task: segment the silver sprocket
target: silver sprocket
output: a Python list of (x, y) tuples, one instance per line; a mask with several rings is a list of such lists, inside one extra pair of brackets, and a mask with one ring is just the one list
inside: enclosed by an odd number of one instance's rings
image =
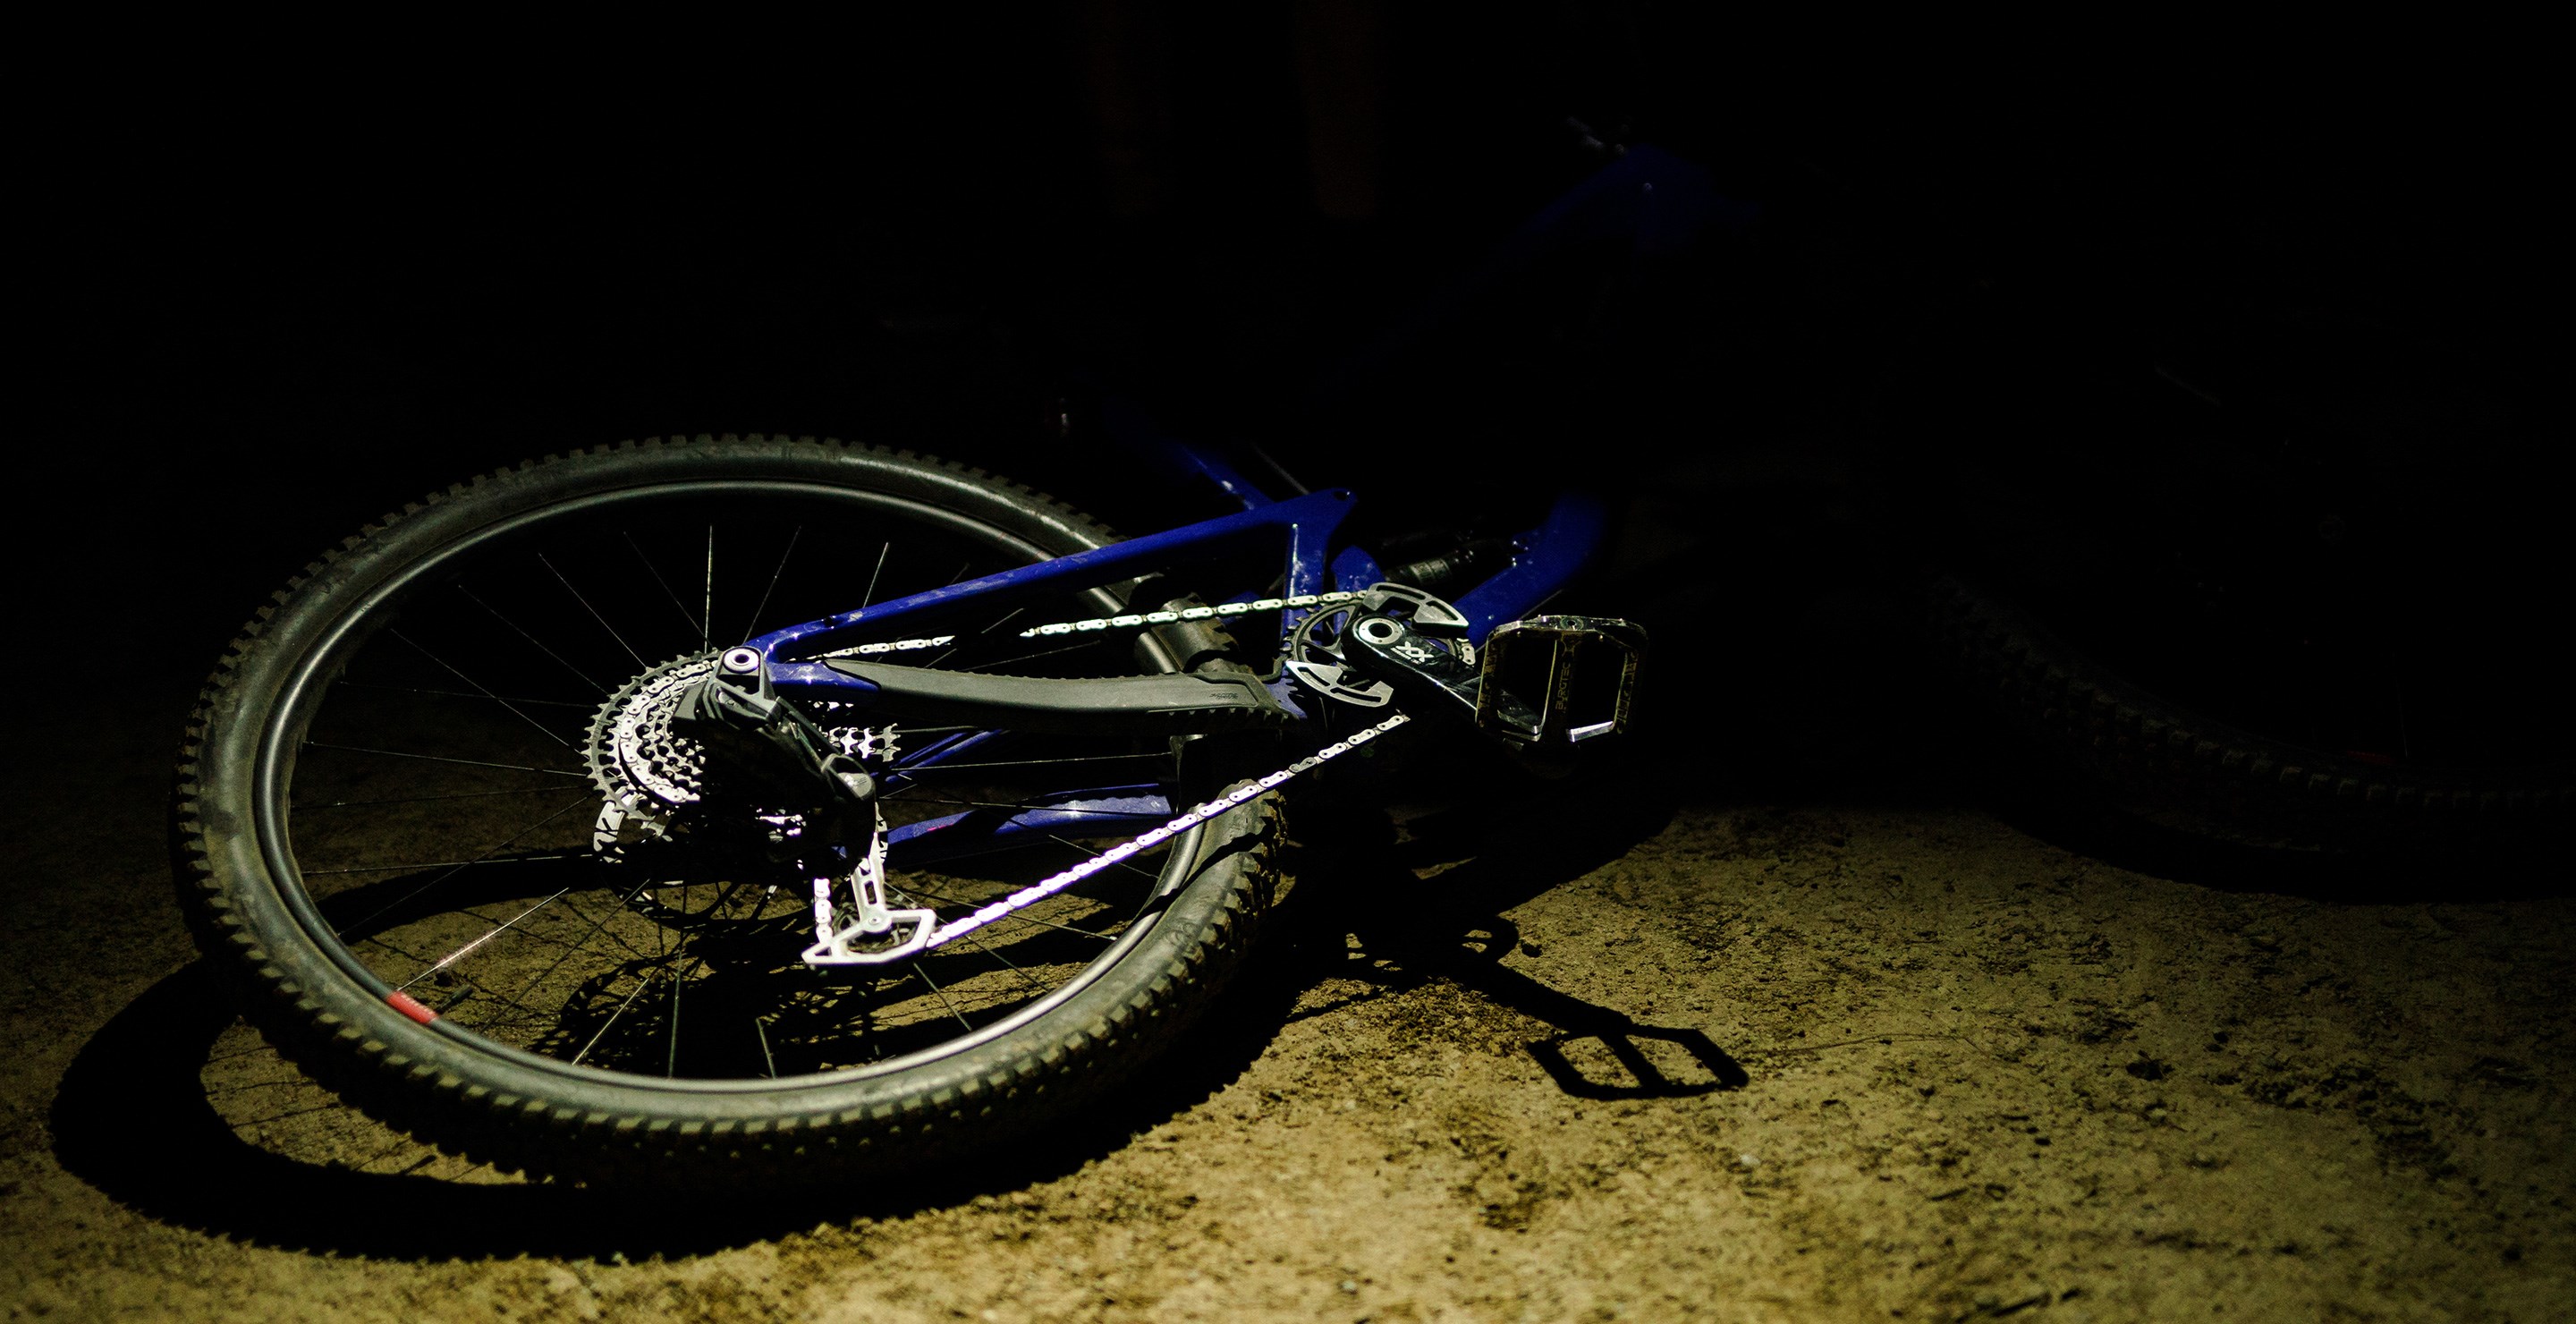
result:
[(591, 778), (604, 799), (593, 834), (593, 851), (610, 858), (622, 858), (628, 847), (667, 836), (674, 815), (703, 798), (705, 747), (673, 730), (672, 717), (689, 688), (712, 672), (717, 655), (708, 652), (685, 655), (645, 670), (609, 698), (594, 717), (586, 749)]
[[(623, 861), (629, 848), (645, 842), (669, 839), (676, 821), (705, 797), (706, 747), (673, 729), (673, 718), (689, 689), (714, 671), (717, 652), (687, 654), (645, 670), (609, 698), (593, 718), (586, 751), (590, 775), (604, 802), (594, 825), (593, 850), (604, 858)], [(897, 749), (895, 727), (832, 726), (831, 714), (845, 705), (823, 703), (815, 714), (842, 753), (873, 763), (891, 760)], [(788, 819), (766, 815), (761, 818), (775, 831), (788, 831)]]

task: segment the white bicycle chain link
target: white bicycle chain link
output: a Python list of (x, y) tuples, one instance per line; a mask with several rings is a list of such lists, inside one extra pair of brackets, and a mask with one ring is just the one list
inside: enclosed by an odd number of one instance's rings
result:
[[(1153, 829), (960, 918), (937, 925), (920, 924), (909, 938), (893, 947), (872, 951), (848, 951), (846, 941), (862, 933), (864, 924), (836, 934), (827, 880), (817, 879), (815, 910), (819, 942), (803, 956), (812, 965), (885, 964), (943, 945), (1045, 899), (1276, 788), (1409, 722), (1409, 716), (1398, 712), (1276, 772), (1244, 784), (1212, 800), (1197, 805)], [(872, 910), (866, 884), (884, 887), (878, 870), (883, 848), (881, 836), (850, 879), (864, 914)], [(893, 910), (885, 912), (899, 920), (917, 912)]]
[[(940, 946), (1020, 911), (1272, 790), (1407, 723), (1410, 717), (1399, 712), (1270, 774), (1189, 809), (1153, 829), (960, 918), (936, 925), (917, 921), (912, 933), (894, 946), (871, 951), (850, 951), (848, 942), (864, 933), (890, 931), (877, 917), (904, 918), (927, 912), (888, 911), (882, 899), (883, 829), (878, 828), (868, 853), (849, 877), (862, 919), (846, 930), (836, 929), (828, 879), (816, 879), (815, 914), (818, 942), (802, 957), (808, 965), (880, 965), (903, 959)], [(1244, 615), (1264, 611), (1336, 605), (1363, 600), (1363, 592), (1334, 592), (1050, 624), (1019, 632), (1021, 638), (1038, 638)], [(954, 635), (863, 645), (820, 656), (862, 656), (946, 646), (956, 641)]]
[[(1337, 605), (1361, 601), (1368, 595), (1361, 592), (1335, 592), (1266, 599), (1047, 624), (1018, 632), (1017, 638), (1034, 639), (1103, 631), (1118, 628), (1152, 628), (1160, 625), (1234, 617), (1276, 610)], [(960, 636), (944, 635), (865, 644), (813, 655), (819, 657), (871, 656), (952, 646)]]

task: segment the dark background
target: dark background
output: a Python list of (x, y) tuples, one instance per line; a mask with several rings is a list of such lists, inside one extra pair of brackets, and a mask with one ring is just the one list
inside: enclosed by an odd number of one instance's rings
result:
[[(1725, 673), (1737, 688), (1813, 684), (1811, 660), (1880, 648), (1909, 576), (1938, 565), (1979, 574), (2193, 702), (2338, 747), (2390, 748), (2385, 674), (2449, 694), (2455, 756), (2528, 755), (2526, 695), (2551, 688), (2544, 635), (2563, 604), (2555, 454), (2564, 441), (2562, 106), (2515, 58), (2532, 33), (2171, 30), (1782, 33), (1744, 13), (1664, 5), (1504, 4), (1448, 14), (1329, 3), (1249, 8), (1088, 2), (932, 27), (906, 22), (644, 49), (529, 52), (525, 34), (299, 34), (294, 57), (238, 33), (62, 88), (34, 132), (31, 377), (49, 402), (15, 486), (23, 630), (73, 629), (172, 675), (200, 672), (260, 595), (369, 516), (476, 471), (571, 447), (704, 430), (812, 433), (915, 447), (1020, 476), (1132, 530), (1209, 512), (1201, 496), (1162, 489), (1080, 422), (1090, 390), (1127, 392), (1178, 433), (1257, 445), (1311, 482), (1353, 482), (1392, 517), (1513, 503), (1572, 480), (1608, 489), (1632, 522), (1601, 598), (1671, 636), (1786, 660)], [(1457, 276), (1621, 142), (1652, 143), (1704, 165), (1738, 210), (1688, 258), (1640, 267), (1610, 248), (1560, 252), (1337, 400), (1316, 399), (1318, 374)]]

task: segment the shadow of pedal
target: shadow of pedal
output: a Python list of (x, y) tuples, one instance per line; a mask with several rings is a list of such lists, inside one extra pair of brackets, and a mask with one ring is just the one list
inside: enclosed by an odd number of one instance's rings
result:
[(1623, 1029), (1561, 1036), (1528, 1044), (1525, 1049), (1566, 1095), (1593, 1100), (1607, 1100), (1685, 1097), (1741, 1088), (1750, 1082), (1749, 1073), (1700, 1030), (1631, 1025)]

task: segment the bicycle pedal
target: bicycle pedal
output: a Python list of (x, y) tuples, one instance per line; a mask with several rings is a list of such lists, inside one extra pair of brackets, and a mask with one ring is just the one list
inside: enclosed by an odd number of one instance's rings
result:
[(1634, 622), (1610, 618), (1549, 614), (1510, 622), (1495, 628), (1482, 649), (1475, 724), (1487, 733), (1523, 745), (1569, 745), (1619, 733), (1628, 727), (1647, 643), (1646, 631)]

